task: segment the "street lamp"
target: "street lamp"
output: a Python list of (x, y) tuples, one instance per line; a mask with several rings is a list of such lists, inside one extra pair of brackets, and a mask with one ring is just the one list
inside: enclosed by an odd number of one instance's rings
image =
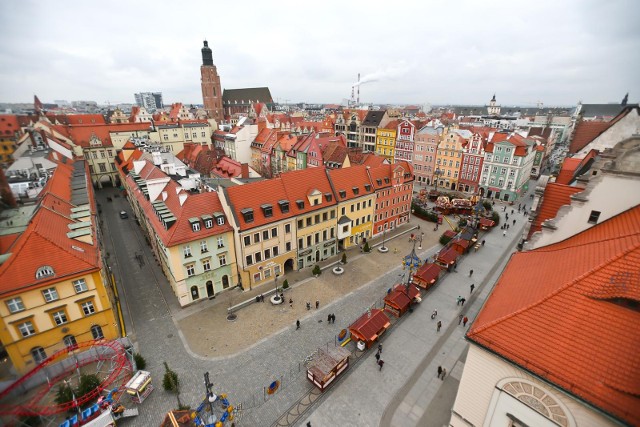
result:
[(280, 299), (279, 295), (278, 294), (278, 290), (277, 283), (279, 275), (280, 274), (275, 274), (274, 282), (275, 286), (275, 292), (276, 300)]
[(422, 250), (422, 241), (424, 236), (424, 232), (421, 232), (420, 236), (419, 237), (419, 245), (418, 249), (421, 250)]
[(386, 251), (385, 241), (386, 233), (386, 225), (385, 223), (385, 228), (383, 230), (383, 240), (381, 249), (384, 251)]
[(213, 404), (217, 398), (218, 397), (213, 394), (212, 389), (211, 391), (213, 385), (210, 381), (209, 376), (209, 372), (204, 373), (204, 380), (206, 391), (207, 401), (209, 402), (210, 408), (210, 416), (209, 421), (211, 422), (215, 421), (214, 411)]
[(443, 173), (444, 171), (438, 168), (434, 171), (435, 183), (435, 190), (437, 193), (438, 185), (438, 180), (441, 175), (443, 175)]

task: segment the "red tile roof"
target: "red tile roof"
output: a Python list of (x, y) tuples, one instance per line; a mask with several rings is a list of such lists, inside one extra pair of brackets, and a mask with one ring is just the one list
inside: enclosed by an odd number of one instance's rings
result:
[[(336, 200), (341, 201), (357, 198), (374, 192), (373, 185), (369, 178), (367, 171), (367, 167), (363, 165), (359, 165), (346, 168), (334, 169), (329, 170), (329, 175), (333, 185), (333, 187), (338, 194), (336, 194)], [(346, 195), (345, 197), (341, 197), (339, 193), (341, 191), (345, 191)], [(370, 184), (370, 191), (365, 189), (365, 184)], [(356, 186), (358, 189), (358, 194), (355, 194), (353, 190)]]
[(530, 238), (532, 234), (541, 230), (541, 226), (543, 222), (549, 219), (555, 218), (560, 207), (571, 204), (570, 196), (576, 193), (583, 191), (584, 189), (579, 187), (575, 187), (557, 183), (548, 183), (545, 189), (540, 207), (537, 214), (534, 219), (530, 228), (528, 238)]
[(581, 121), (576, 127), (571, 141), (569, 147), (569, 153), (576, 153), (583, 148), (611, 126), (615, 122), (585, 121)]
[(451, 248), (443, 248), (439, 253), (437, 257), (438, 261), (443, 263), (444, 264), (453, 264), (457, 259), (460, 255), (455, 249)]
[(431, 284), (435, 283), (438, 279), (442, 273), (442, 269), (439, 265), (431, 263), (425, 263), (419, 267), (417, 271), (413, 277), (413, 281), (419, 286), (423, 287), (427, 287)]
[(395, 289), (388, 294), (384, 297), (384, 301), (397, 308), (403, 310), (411, 305), (411, 300), (404, 289)]
[(556, 180), (557, 183), (564, 184), (568, 185), (572, 180), (577, 169), (581, 162), (581, 159), (577, 158), (565, 158), (562, 164), (561, 169)]
[(640, 368), (638, 356), (640, 337), (640, 312), (636, 308), (640, 300), (640, 206), (637, 206), (561, 242), (529, 251), (514, 254), (467, 335), (470, 340), (602, 410), (624, 423), (632, 425), (640, 425)]
[(21, 128), (18, 122), (18, 119), (16, 115), (0, 115), (0, 136), (4, 137), (16, 135), (14, 134), (22, 129)]

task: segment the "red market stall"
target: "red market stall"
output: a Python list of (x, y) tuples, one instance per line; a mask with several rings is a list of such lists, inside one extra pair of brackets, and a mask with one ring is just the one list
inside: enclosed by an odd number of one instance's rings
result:
[(487, 230), (495, 226), (495, 221), (492, 220), (487, 218), (480, 218), (479, 223), (481, 229), (483, 230)]
[(389, 319), (382, 309), (373, 309), (369, 312), (365, 313), (350, 326), (349, 330), (353, 338), (364, 343), (365, 348), (369, 348), (391, 325)]
[(406, 287), (404, 290), (404, 285), (401, 285), (386, 295), (384, 299), (384, 309), (395, 316), (400, 317), (409, 309), (411, 304), (411, 300), (407, 294)]
[(470, 241), (458, 238), (452, 241), (451, 240), (450, 246), (460, 254), (464, 254), (469, 251)]
[(455, 249), (448, 247), (444, 247), (439, 253), (436, 258), (436, 263), (449, 271), (451, 270), (454, 264), (456, 264), (457, 260), (460, 255)]
[(307, 378), (322, 391), (323, 391), (343, 372), (349, 367), (349, 361), (350, 351), (340, 346), (323, 349), (319, 348), (316, 356), (307, 369)]
[(439, 279), (443, 272), (442, 267), (437, 264), (431, 263), (425, 263), (418, 269), (416, 273), (413, 277), (413, 282), (415, 285), (427, 290)]
[(447, 230), (443, 233), (443, 237), (444, 236), (450, 239), (452, 239), (458, 234), (455, 231), (451, 230)]

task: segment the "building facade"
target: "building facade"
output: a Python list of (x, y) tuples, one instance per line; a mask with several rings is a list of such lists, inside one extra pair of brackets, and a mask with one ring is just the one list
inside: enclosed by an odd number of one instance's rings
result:
[(412, 199), (414, 182), (414, 178), (411, 165), (405, 161), (401, 161), (394, 164), (384, 165), (374, 168), (368, 169), (375, 192), (375, 197), (373, 235), (378, 236), (384, 232), (392, 230), (396, 227), (408, 222), (410, 217)]
[(201, 86), (203, 98), (203, 105), (208, 117), (215, 120), (217, 123), (221, 123), (223, 119), (222, 92), (220, 77), (217, 71), (217, 67), (213, 64), (212, 51), (205, 39), (201, 50), (203, 63), (200, 69), (201, 73)]

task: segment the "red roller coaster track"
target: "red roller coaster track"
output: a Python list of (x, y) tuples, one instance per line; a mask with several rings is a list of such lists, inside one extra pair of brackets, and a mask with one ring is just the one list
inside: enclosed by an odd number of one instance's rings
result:
[[(0, 400), (6, 397), (40, 371), (46, 367), (68, 356), (70, 352), (74, 352), (84, 348), (106, 347), (106, 352), (96, 352), (95, 356), (86, 358), (72, 366), (65, 372), (53, 378), (48, 379), (46, 383), (42, 384), (35, 396), (26, 403), (18, 405), (0, 404), (0, 415), (9, 415), (24, 416), (43, 415), (48, 416), (72, 410), (96, 399), (101, 392), (115, 382), (125, 368), (132, 370), (131, 363), (127, 357), (125, 348), (119, 341), (96, 340), (82, 343), (68, 347), (53, 354), (0, 393)], [(115, 365), (106, 378), (101, 382), (100, 386), (89, 393), (78, 397), (73, 401), (60, 404), (41, 403), (42, 398), (58, 383), (69, 375), (71, 371), (97, 361), (109, 361), (113, 361)], [(121, 380), (120, 386), (125, 384), (128, 379), (125, 375)]]

